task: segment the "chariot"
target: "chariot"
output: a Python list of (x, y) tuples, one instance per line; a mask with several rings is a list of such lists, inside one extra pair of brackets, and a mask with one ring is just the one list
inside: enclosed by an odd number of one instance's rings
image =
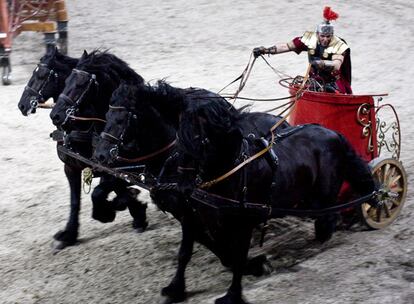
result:
[[(343, 134), (362, 158), (368, 163), (376, 180), (380, 187), (380, 205), (375, 208), (366, 203), (362, 203), (361, 212), (363, 220), (370, 228), (377, 229), (384, 228), (393, 222), (401, 211), (405, 201), (407, 190), (407, 175), (400, 160), (401, 142), (400, 124), (397, 113), (392, 105), (387, 103), (382, 103), (387, 94), (368, 94), (360, 95), (327, 93), (308, 90), (301, 90), (302, 77), (298, 77), (294, 79), (283, 79), (279, 83), (288, 89), (295, 103), (288, 120), (291, 125), (299, 125), (309, 123), (316, 123)], [(346, 200), (352, 197), (352, 192), (345, 184), (341, 190), (340, 200)]]

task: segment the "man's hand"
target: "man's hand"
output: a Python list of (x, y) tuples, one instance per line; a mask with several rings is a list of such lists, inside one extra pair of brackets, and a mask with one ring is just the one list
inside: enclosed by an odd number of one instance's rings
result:
[(263, 46), (259, 46), (261, 47), (257, 47), (253, 49), (253, 54), (255, 58), (259, 57), (261, 55), (266, 54), (266, 50), (268, 50)]

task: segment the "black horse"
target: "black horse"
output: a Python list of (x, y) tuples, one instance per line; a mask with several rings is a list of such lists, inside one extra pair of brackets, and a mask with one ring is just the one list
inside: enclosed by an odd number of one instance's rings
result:
[(56, 102), (60, 93), (62, 92), (65, 85), (65, 80), (70, 74), (72, 70), (78, 63), (78, 59), (66, 56), (59, 52), (57, 48), (53, 48), (46, 53), (40, 60), (31, 77), (22, 95), (18, 104), (18, 107), (24, 116), (36, 112), (37, 105), (46, 102), (49, 98), (53, 98), (53, 101)]
[[(107, 122), (94, 154), (96, 159), (104, 163), (110, 163), (127, 157), (131, 159), (140, 159), (147, 164), (147, 174), (161, 177), (158, 181), (161, 185), (155, 185), (150, 192), (155, 204), (162, 210), (171, 213), (182, 225), (182, 238), (178, 258), (178, 266), (176, 274), (170, 284), (162, 290), (162, 294), (172, 303), (184, 300), (186, 296), (185, 289), (185, 269), (191, 258), (194, 241), (197, 241), (207, 247), (219, 257), (227, 265), (231, 265), (225, 254), (207, 232), (203, 222), (188, 204), (186, 198), (177, 191), (167, 187), (163, 188), (164, 184), (170, 185), (178, 181), (178, 166), (179, 156), (174, 145), (180, 115), (189, 104), (195, 104), (208, 100), (214, 103), (219, 103), (233, 112), (238, 112), (235, 108), (220, 96), (206, 90), (193, 88), (185, 89), (175, 88), (160, 80), (155, 86), (146, 86), (134, 87), (127, 85), (121, 85), (113, 94), (109, 110), (106, 116)], [(252, 136), (264, 136), (268, 134), (270, 128), (280, 119), (269, 114), (257, 113), (250, 113), (251, 122), (245, 129), (244, 134)], [(248, 261), (244, 268), (244, 273), (260, 275), (263, 269), (264, 256), (259, 256)], [(123, 150), (124, 154), (118, 153), (119, 147), (129, 145), (129, 149)], [(285, 122), (280, 128), (285, 128), (289, 126)], [(186, 170), (182, 166), (179, 170)]]
[[(113, 91), (122, 79), (138, 84), (144, 83), (142, 77), (137, 74), (124, 62), (113, 55), (106, 52), (94, 51), (90, 55), (85, 52), (78, 62), (75, 68), (71, 73), (62, 91), (57, 93), (64, 98), (59, 97), (51, 114), (52, 115), (65, 107), (65, 92), (72, 91), (75, 95), (77, 91), (83, 91), (86, 87), (90, 88), (91, 82), (84, 83), (84, 76), (90, 74), (82, 69), (98, 69), (105, 70), (97, 74), (97, 78), (93, 84), (97, 84), (99, 80), (103, 88), (94, 87), (86, 91), (82, 98), (85, 104), (90, 103), (97, 97), (102, 102), (96, 114), (94, 110), (85, 114), (80, 111), (81, 115), (90, 116), (91, 120), (70, 121), (64, 126), (56, 122), (56, 119), (52, 119), (57, 126), (65, 131), (64, 141), (58, 141), (58, 145), (63, 145), (75, 152), (85, 157), (91, 157), (93, 149), (93, 140), (99, 133), (103, 125), (99, 119), (104, 117), (105, 112), (108, 107), (109, 98)], [(147, 225), (145, 211), (146, 205), (136, 200), (137, 190), (127, 188), (128, 184), (121, 180), (105, 174), (101, 179), (100, 183), (94, 190), (92, 194), (93, 209), (92, 217), (102, 222), (109, 222), (114, 220), (116, 210), (121, 210), (127, 206), (133, 218), (133, 227), (139, 232), (144, 231)], [(69, 181), (71, 197), (71, 205), (70, 216), (65, 229), (57, 233), (54, 237), (57, 241), (54, 246), (58, 249), (75, 244), (78, 236), (80, 202), (81, 184), (81, 171), (85, 168), (85, 164), (58, 150), (58, 156), (65, 164), (65, 173)], [(108, 194), (113, 191), (118, 195), (112, 202), (107, 201)], [(78, 114), (78, 110), (82, 110), (82, 107), (77, 108), (72, 114)]]
[[(269, 209), (274, 208), (320, 209), (334, 205), (344, 179), (349, 182), (357, 194), (364, 195), (371, 194), (376, 188), (367, 164), (358, 156), (343, 136), (333, 131), (314, 124), (288, 128), (267, 142), (272, 142), (273, 164), (264, 158), (258, 158), (243, 167), (225, 179), (215, 183), (209, 183), (263, 149), (263, 140), (245, 137), (242, 131), (247, 119), (248, 115), (242, 111), (236, 113), (217, 103), (206, 101), (201, 103), (193, 104), (182, 114), (178, 136), (180, 149), (196, 164), (194, 168), (199, 175), (201, 186), (207, 188), (210, 193), (216, 194), (239, 202), (239, 206), (233, 209), (234, 215), (215, 216), (208, 206), (194, 204), (210, 232), (228, 255), (233, 273), (233, 279), (226, 295), (215, 303), (246, 303), (242, 297), (242, 270), (246, 260), (253, 227), (260, 221), (266, 219), (251, 217), (245, 214), (237, 215), (246, 203), (264, 204)], [(315, 221), (316, 238), (324, 242), (331, 237), (335, 226), (334, 217), (324, 216)]]

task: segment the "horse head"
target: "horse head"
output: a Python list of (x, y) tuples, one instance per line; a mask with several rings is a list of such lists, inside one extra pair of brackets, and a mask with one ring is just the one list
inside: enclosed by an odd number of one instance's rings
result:
[(154, 106), (154, 98), (157, 98), (157, 92), (158, 88), (150, 85), (138, 85), (122, 84), (114, 93), (106, 117), (106, 125), (101, 135), (101, 139), (96, 148), (95, 153), (95, 158), (101, 162), (111, 163), (115, 160), (127, 160), (137, 159), (137, 161), (150, 162), (159, 164), (161, 158), (157, 157), (165, 151), (166, 151), (175, 138), (176, 129), (169, 124), (161, 113)]
[(41, 58), (21, 96), (18, 107), (24, 116), (35, 112), (38, 105), (45, 102), (52, 97), (55, 103), (64, 86), (65, 80), (69, 75), (71, 71), (76, 65), (78, 63), (78, 59), (72, 58), (64, 55), (59, 52), (57, 48), (55, 48), (50, 50)]
[(111, 163), (115, 161), (119, 155), (121, 149), (127, 153), (134, 153), (138, 148), (134, 138), (134, 132), (136, 128), (138, 116), (135, 114), (136, 110), (135, 103), (135, 97), (136, 87), (123, 83), (113, 92), (110, 103), (109, 108), (106, 114), (106, 123), (103, 131), (101, 132), (100, 139), (95, 149), (94, 156), (95, 159), (102, 163)]
[(61, 127), (66, 130), (70, 130), (82, 128), (86, 121), (89, 126), (95, 121), (103, 120), (108, 109), (110, 99), (113, 92), (119, 85), (122, 80), (134, 83), (143, 83), (143, 79), (128, 66), (124, 61), (109, 53), (96, 50), (89, 54), (85, 51), (76, 67), (66, 81), (64, 90), (60, 95), (56, 104), (50, 115), (53, 122), (56, 126)]

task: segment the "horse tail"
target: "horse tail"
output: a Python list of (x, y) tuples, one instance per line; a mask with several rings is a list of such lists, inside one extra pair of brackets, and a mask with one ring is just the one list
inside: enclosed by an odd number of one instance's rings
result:
[(345, 180), (349, 182), (354, 192), (355, 192), (361, 195), (365, 195), (371, 193), (376, 190), (377, 186), (376, 185), (370, 169), (367, 163), (357, 154), (355, 150), (349, 142), (343, 135), (338, 133), (338, 135), (342, 144), (345, 149), (345, 160), (344, 165), (345, 175), (344, 173)]

